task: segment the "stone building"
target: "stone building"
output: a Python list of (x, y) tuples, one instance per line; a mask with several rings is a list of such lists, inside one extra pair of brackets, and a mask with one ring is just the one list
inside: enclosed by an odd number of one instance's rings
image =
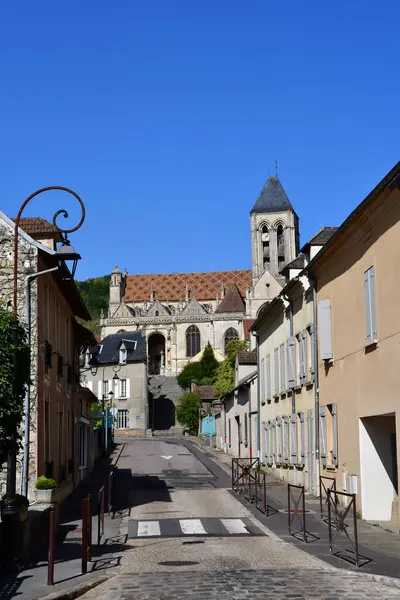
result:
[(299, 248), (299, 220), (277, 176), (268, 178), (250, 214), (252, 246), (252, 270), (199, 273), (184, 273), (141, 275), (131, 275), (116, 268), (111, 275), (108, 315), (101, 320), (102, 337), (119, 332), (141, 330), (146, 338), (149, 374), (156, 375), (174, 376), (210, 342), (215, 351), (224, 355), (226, 343), (232, 339), (246, 339), (249, 335), (249, 326), (263, 304), (276, 296), (285, 281), (279, 271), (297, 256)]
[[(93, 462), (90, 404), (96, 399), (80, 386), (78, 357), (80, 345), (90, 342), (90, 332), (77, 322), (76, 317), (88, 321), (90, 316), (67, 266), (56, 254), (56, 244), (61, 241), (61, 235), (55, 227), (43, 219), (28, 218), (21, 219), (18, 239), (19, 253), (18, 276), (18, 315), (22, 323), (26, 323), (26, 295), (29, 286), (31, 299), (30, 305), (31, 329), (31, 385), (29, 389), (30, 420), (28, 485), (31, 492), (37, 477), (44, 474), (55, 478), (60, 487), (58, 500), (66, 496), (92, 468)], [(0, 211), (0, 300), (4, 311), (11, 303), (13, 288), (13, 248), (15, 227), (13, 221)], [(22, 476), (22, 455), (17, 468), (17, 492), (21, 490)], [(40, 272), (52, 270), (41, 276)], [(2, 492), (6, 489), (2, 480)], [(27, 276), (32, 277), (30, 285)], [(3, 468), (2, 475), (7, 472)]]

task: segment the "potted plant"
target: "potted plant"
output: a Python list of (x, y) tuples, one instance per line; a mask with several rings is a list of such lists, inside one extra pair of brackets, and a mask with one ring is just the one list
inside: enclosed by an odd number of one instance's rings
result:
[(45, 477), (46, 476), (41, 476), (36, 480), (35, 485), (36, 501), (40, 503), (50, 503), (53, 501), (54, 491), (57, 487), (57, 483), (54, 479)]

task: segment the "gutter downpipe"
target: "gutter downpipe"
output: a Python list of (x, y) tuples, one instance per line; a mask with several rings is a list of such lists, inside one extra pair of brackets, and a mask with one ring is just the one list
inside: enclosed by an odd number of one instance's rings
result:
[[(24, 441), (23, 466), (22, 489), (22, 495), (28, 498), (29, 465), (30, 423), (30, 385), (28, 384), (25, 391), (24, 408), (25, 419), (24, 420)], [(46, 275), (59, 269), (59, 266), (29, 275), (25, 278), (26, 319), (27, 343), (29, 346), (29, 362), (30, 364), (31, 352), (30, 346), (31, 344), (31, 282), (35, 279), (42, 275)]]
[(315, 417), (315, 453), (316, 487), (317, 497), (320, 497), (321, 492), (320, 489), (320, 480), (319, 439), (319, 384), (318, 361), (317, 327), (317, 297), (316, 280), (313, 278), (309, 278), (312, 285), (313, 295), (313, 328), (314, 362), (313, 366), (314, 372), (314, 399), (315, 405), (314, 409)]

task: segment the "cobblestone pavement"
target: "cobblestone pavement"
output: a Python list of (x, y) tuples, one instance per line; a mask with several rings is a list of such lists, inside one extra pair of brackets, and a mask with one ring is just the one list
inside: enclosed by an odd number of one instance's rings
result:
[(259, 570), (239, 571), (202, 572), (147, 573), (118, 576), (83, 596), (83, 600), (114, 600), (118, 598), (125, 600), (207, 600), (217, 599), (222, 600), (263, 600), (267, 599), (282, 600), (286, 599), (299, 600), (333, 600), (384, 599), (400, 598), (400, 589), (387, 586), (382, 583), (372, 581), (367, 577), (342, 571), (326, 572), (318, 570)]

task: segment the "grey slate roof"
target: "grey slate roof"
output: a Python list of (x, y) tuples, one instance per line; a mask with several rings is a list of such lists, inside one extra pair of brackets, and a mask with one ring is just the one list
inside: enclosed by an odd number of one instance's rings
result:
[(286, 264), (281, 271), (282, 275), (288, 273), (289, 269), (300, 269), (302, 270), (305, 266), (305, 257), (303, 254), (299, 254), (292, 262)]
[(228, 289), (223, 299), (215, 311), (215, 313), (240, 313), (245, 312), (245, 303), (242, 297), (236, 284), (234, 282)]
[(258, 198), (251, 211), (251, 213), (270, 213), (290, 210), (294, 212), (294, 210), (283, 188), (278, 176), (269, 176)]
[(257, 353), (256, 348), (254, 351), (248, 352), (249, 351), (239, 352), (237, 355), (238, 359), (238, 363), (241, 365), (257, 365)]
[(322, 246), (330, 239), (333, 234), (337, 231), (338, 227), (324, 227), (306, 243), (301, 250), (302, 252), (306, 250), (313, 245)]
[[(114, 334), (107, 336), (101, 341), (99, 345), (102, 346), (101, 352), (96, 357), (98, 364), (117, 364), (119, 360), (119, 349), (123, 340), (127, 348), (127, 363), (139, 362), (146, 360), (146, 349), (145, 338), (139, 330), (134, 332), (125, 332)], [(137, 342), (135, 350), (134, 347), (134, 342)]]

